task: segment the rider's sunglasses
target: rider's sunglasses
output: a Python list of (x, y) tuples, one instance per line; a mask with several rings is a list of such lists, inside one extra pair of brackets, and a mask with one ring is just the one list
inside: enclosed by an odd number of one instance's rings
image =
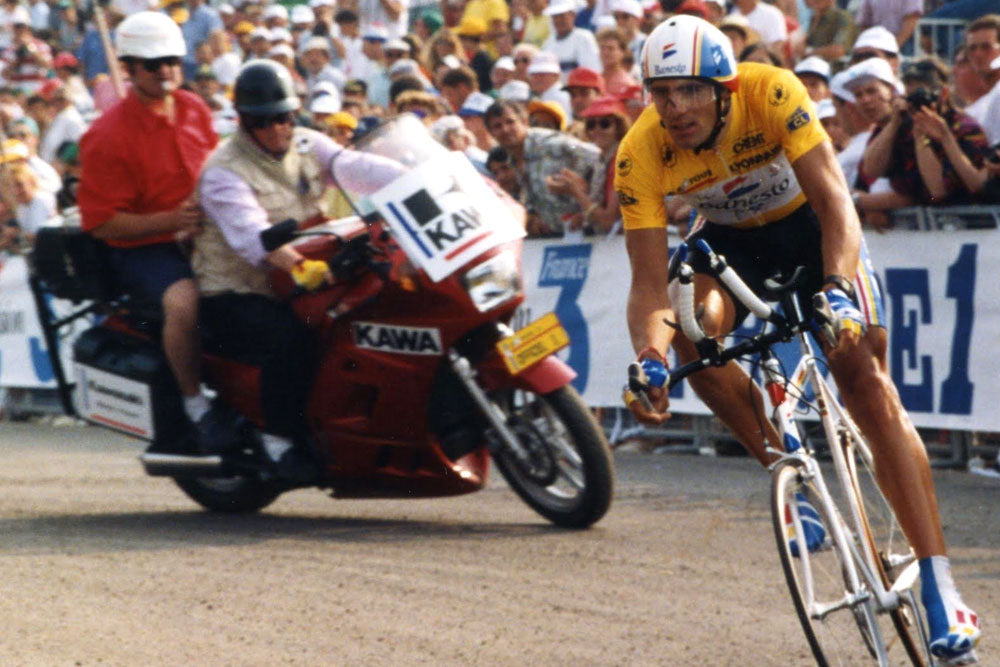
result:
[(172, 67), (180, 65), (180, 58), (176, 56), (167, 56), (165, 57), (150, 59), (144, 59), (140, 61), (141, 64), (146, 71), (152, 73), (158, 72), (164, 65)]
[(598, 127), (603, 130), (606, 130), (612, 127), (614, 123), (614, 119), (610, 117), (605, 117), (601, 118), (592, 118), (587, 120), (585, 124), (586, 131), (591, 131)]
[(289, 111), (266, 116), (254, 116), (251, 125), (255, 128), (267, 128), (277, 124), (293, 124), (296, 117), (295, 112)]
[(679, 113), (704, 105), (715, 100), (717, 93), (715, 85), (697, 82), (687, 82), (670, 88), (658, 86), (648, 89), (654, 101), (661, 101), (672, 106)]

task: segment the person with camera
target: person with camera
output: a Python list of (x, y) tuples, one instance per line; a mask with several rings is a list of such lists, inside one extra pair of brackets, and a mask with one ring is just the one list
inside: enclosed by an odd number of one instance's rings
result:
[(907, 63), (902, 72), (902, 95), (882, 60), (867, 60), (852, 67), (855, 71), (848, 85), (857, 98), (863, 112), (870, 112), (876, 124), (861, 162), (862, 178), (869, 182), (883, 175), (887, 176), (894, 191), (920, 205), (939, 205), (964, 203), (972, 194), (956, 169), (956, 160), (965, 160), (979, 169), (988, 153), (988, 143), (983, 130), (975, 120), (955, 107), (950, 98), (948, 68), (934, 57), (927, 57)]

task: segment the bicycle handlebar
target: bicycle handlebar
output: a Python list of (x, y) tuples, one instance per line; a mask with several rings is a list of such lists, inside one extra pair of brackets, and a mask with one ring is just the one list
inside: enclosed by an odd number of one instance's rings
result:
[(769, 332), (763, 332), (726, 348), (708, 346), (706, 342), (712, 340), (705, 332), (696, 315), (694, 299), (694, 268), (686, 261), (690, 249), (686, 243), (679, 246), (680, 260), (677, 271), (677, 277), (680, 282), (677, 309), (681, 331), (697, 346), (702, 357), (670, 372), (667, 388), (672, 388), (689, 375), (712, 366), (722, 366), (729, 361), (751, 353), (762, 353), (778, 342), (787, 341), (799, 333), (809, 329), (809, 323), (798, 315), (798, 310), (794, 302), (793, 291), (801, 281), (805, 268), (799, 265), (787, 281), (781, 282), (775, 278), (768, 278), (765, 284), (768, 290), (776, 298), (792, 309), (793, 315), (790, 319), (759, 298), (726, 262), (724, 257), (716, 254), (704, 239), (698, 239), (696, 249), (707, 256), (711, 273), (721, 281), (740, 302), (759, 318), (776, 326)]

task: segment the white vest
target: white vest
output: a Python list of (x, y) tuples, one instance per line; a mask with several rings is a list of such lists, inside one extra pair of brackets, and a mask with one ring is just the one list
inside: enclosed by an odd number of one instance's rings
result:
[[(295, 127), (291, 148), (280, 161), (264, 152), (241, 130), (223, 142), (207, 161), (204, 168), (221, 167), (235, 174), (253, 190), (259, 204), (267, 213), (269, 223), (273, 224), (292, 218), (300, 222), (320, 214), (321, 198), (325, 189), (322, 175), (323, 167), (315, 155), (314, 144), (317, 131)], [(192, 265), (202, 294), (209, 296), (228, 292), (251, 293), (274, 296), (268, 278), (270, 267), (259, 268), (247, 262), (230, 248), (218, 226), (212, 220), (207, 220), (204, 232), (196, 237)]]

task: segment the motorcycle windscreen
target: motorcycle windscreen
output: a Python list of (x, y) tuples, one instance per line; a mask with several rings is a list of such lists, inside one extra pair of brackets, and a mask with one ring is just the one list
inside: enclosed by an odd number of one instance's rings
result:
[(524, 229), (510, 213), (508, 209), (462, 153), (447, 152), (430, 159), (369, 196), (370, 202), (388, 224), (398, 242), (414, 263), (424, 270), (433, 281), (440, 281), (483, 253), (499, 245), (525, 236)]

